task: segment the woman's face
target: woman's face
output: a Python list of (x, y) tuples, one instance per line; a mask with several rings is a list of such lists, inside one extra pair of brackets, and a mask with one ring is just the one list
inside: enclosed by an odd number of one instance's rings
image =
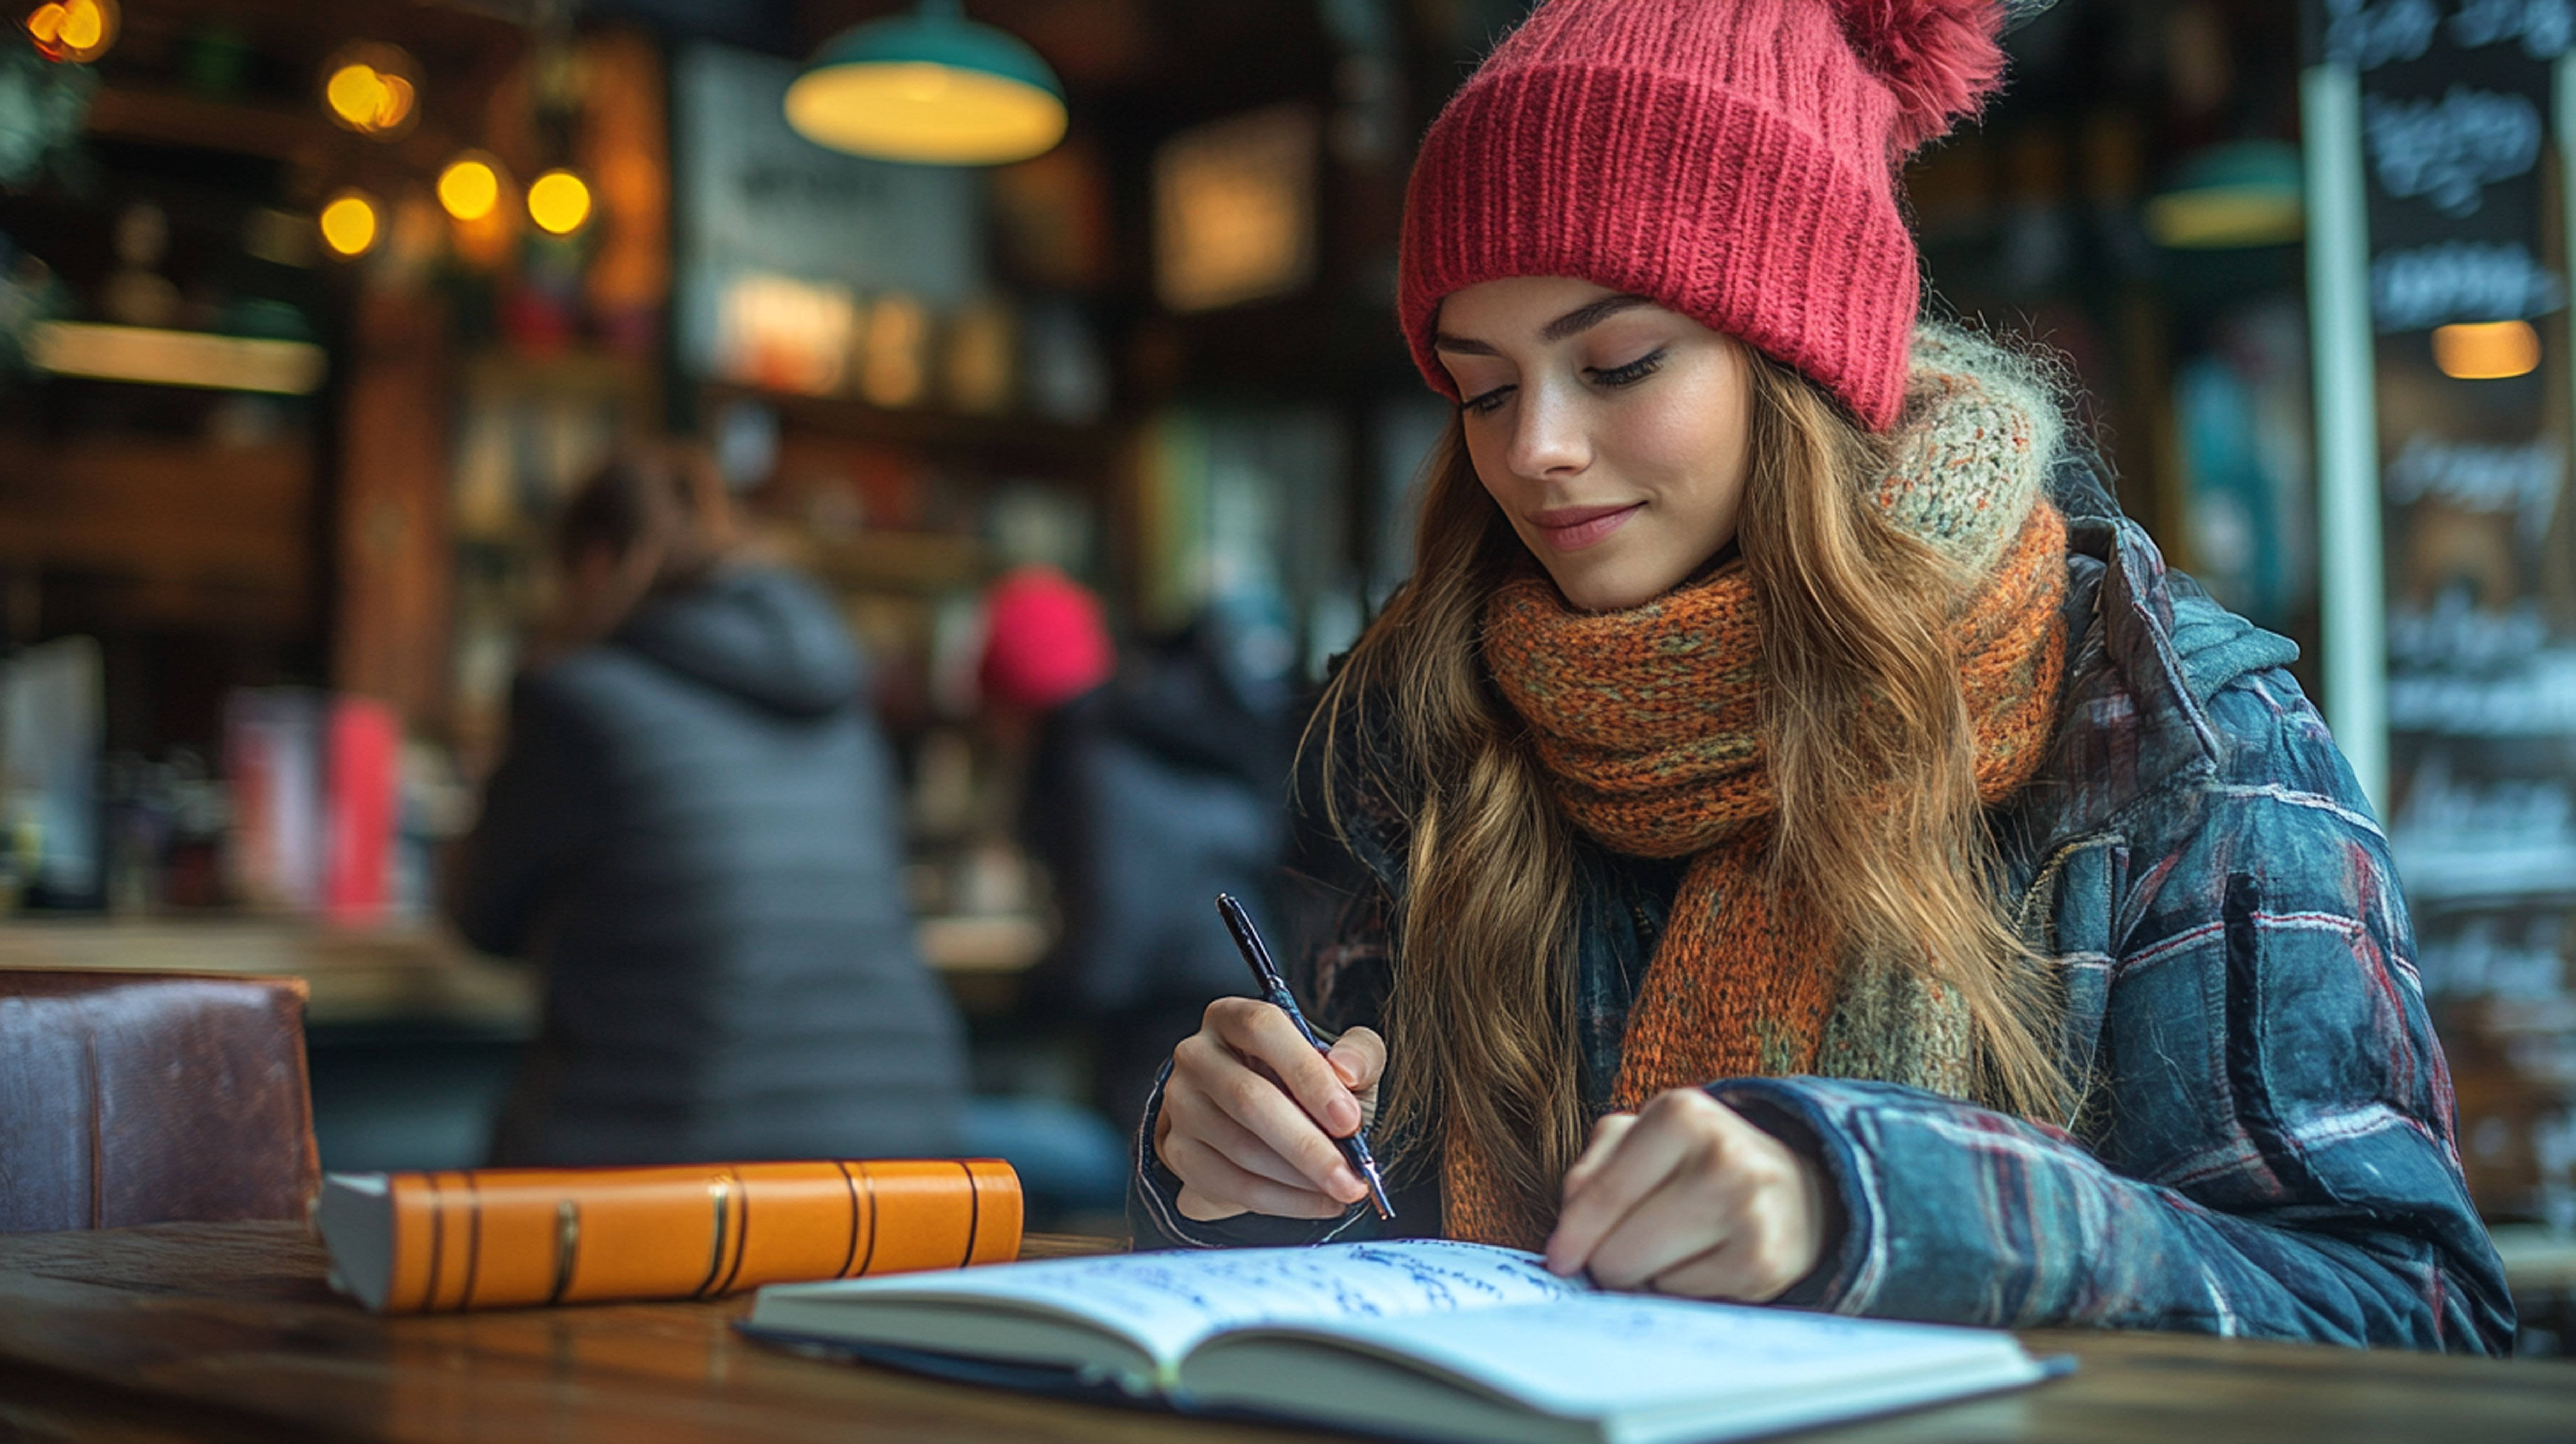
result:
[(1572, 606), (1589, 612), (1641, 606), (1689, 577), (1734, 537), (1749, 461), (1750, 361), (1738, 341), (1639, 297), (1571, 278), (1525, 277), (1484, 282), (1453, 293), (1442, 303), (1434, 345), (1462, 397), (1464, 436), (1478, 478)]

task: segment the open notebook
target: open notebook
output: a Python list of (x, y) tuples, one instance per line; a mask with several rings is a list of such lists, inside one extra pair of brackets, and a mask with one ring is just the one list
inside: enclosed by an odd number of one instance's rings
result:
[[(1255, 1413), (1419, 1438), (1636, 1444), (1739, 1438), (2028, 1384), (2049, 1373), (2007, 1334), (1598, 1292), (1548, 1273), (1534, 1255), (1469, 1243), (1410, 1241), (1301, 1248), (1141, 1254), (997, 1266), (955, 1273), (764, 1287), (744, 1328), (755, 1336), (850, 1347), (865, 1356), (1033, 1387), (1103, 1385), (1185, 1409)], [(942, 1358), (1011, 1366), (987, 1371), (937, 1369)]]

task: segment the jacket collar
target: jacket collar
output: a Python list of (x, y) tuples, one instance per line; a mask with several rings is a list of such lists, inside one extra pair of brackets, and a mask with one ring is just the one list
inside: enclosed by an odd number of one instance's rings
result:
[(2091, 455), (2070, 449), (2051, 468), (2050, 496), (2068, 522), (2070, 571), (2065, 620), (2072, 640), (2053, 757), (2016, 805), (2037, 841), (2110, 828), (2122, 811), (2173, 782), (2215, 775), (2221, 745), (2205, 706), (2220, 688), (2241, 675), (2287, 664), (2297, 653), (2295, 645), (2228, 612), (2187, 576), (2168, 572), (2151, 538), (2111, 500)]

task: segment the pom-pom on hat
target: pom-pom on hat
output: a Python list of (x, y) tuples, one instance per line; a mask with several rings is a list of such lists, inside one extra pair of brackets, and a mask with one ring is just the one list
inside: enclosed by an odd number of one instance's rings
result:
[(1919, 295), (1918, 255), (1897, 203), (1897, 166), (1979, 106), (2001, 81), (2004, 5), (1997, 0), (1549, 0), (1492, 53), (1431, 126), (1409, 181), (1397, 307), (1415, 360), (1436, 391), (1457, 397), (1431, 346), (1440, 300), (1465, 286), (1513, 276), (1574, 276), (1651, 300), (1745, 341), (1823, 385), (1875, 431), (1897, 421)]
[(1097, 596), (1061, 572), (1045, 566), (1025, 566), (995, 581), (987, 593), (986, 639), (978, 676), (986, 698), (1032, 711), (1049, 711), (1106, 682), (1116, 668), (1115, 652)]

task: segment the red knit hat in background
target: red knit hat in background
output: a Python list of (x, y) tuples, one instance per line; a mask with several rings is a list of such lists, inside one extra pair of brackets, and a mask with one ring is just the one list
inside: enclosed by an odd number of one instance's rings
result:
[(1645, 297), (1749, 343), (1826, 387), (1876, 431), (1896, 424), (1919, 297), (1918, 257), (1896, 199), (1897, 165), (1994, 91), (2003, 67), (2000, 0), (1549, 0), (1492, 53), (1431, 126), (1411, 175), (1402, 240), (1398, 311), (1416, 362), (1436, 391), (1458, 398), (1431, 345), (1440, 300), (1467, 285), (1514, 276), (1572, 276)]
[(1116, 669), (1116, 656), (1098, 597), (1063, 573), (1047, 566), (1021, 566), (994, 582), (986, 595), (987, 631), (978, 677), (987, 698), (1032, 711), (1049, 711), (1105, 682)]

